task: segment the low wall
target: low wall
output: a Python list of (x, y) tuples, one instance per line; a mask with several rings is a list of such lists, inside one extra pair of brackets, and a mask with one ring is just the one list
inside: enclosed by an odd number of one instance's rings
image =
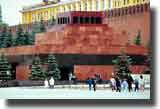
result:
[[(77, 79), (80, 80), (85, 80), (89, 77), (94, 77), (95, 74), (99, 74), (103, 80), (109, 80), (111, 78), (112, 74), (114, 71), (113, 65), (75, 65), (74, 68), (74, 73)], [(133, 74), (138, 74), (142, 73), (145, 69), (146, 67), (143, 65), (134, 65), (130, 67), (130, 71), (131, 70)]]

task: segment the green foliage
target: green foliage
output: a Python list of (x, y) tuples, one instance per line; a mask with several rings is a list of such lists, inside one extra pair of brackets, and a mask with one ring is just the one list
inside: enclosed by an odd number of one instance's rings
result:
[(141, 31), (138, 31), (138, 33), (136, 37), (135, 36), (134, 44), (137, 45), (141, 45)]
[(16, 34), (17, 34), (17, 36), (15, 40), (14, 39), (14, 44), (15, 46), (28, 45), (33, 45), (34, 43), (34, 39), (33, 35), (28, 32), (24, 32), (21, 26), (19, 26)]
[(16, 46), (25, 45), (25, 39), (24, 32), (21, 26), (19, 24), (18, 29), (16, 33), (17, 36), (15, 40), (15, 44)]
[(4, 80), (2, 81), (7, 80), (11, 80), (12, 79), (11, 66), (8, 61), (4, 54), (3, 54), (1, 55), (0, 56), (0, 80)]
[(48, 77), (52, 77), (56, 80), (59, 80), (61, 78), (60, 73), (60, 71), (58, 67), (58, 64), (57, 64), (55, 56), (51, 54), (49, 54), (47, 60), (48, 67), (46, 75)]
[(32, 34), (28, 32), (24, 32), (26, 33), (24, 34), (25, 40), (24, 41), (25, 45), (33, 45), (34, 43), (34, 38)]
[(6, 44), (7, 47), (11, 47), (13, 44), (12, 40), (13, 42), (13, 36), (11, 30), (9, 30), (7, 35)]
[(42, 71), (40, 58), (38, 56), (36, 57), (35, 58), (32, 63), (30, 76), (29, 77), (30, 80), (44, 80), (45, 79), (45, 75), (43, 71)]
[(6, 25), (1, 25), (2, 29), (2, 32), (0, 34), (0, 48), (4, 48), (12, 46), (12, 37), (11, 30), (8, 31), (8, 26)]
[(7, 26), (3, 26), (2, 29), (2, 31), (0, 35), (0, 48), (6, 48), (6, 43), (7, 31)]
[(129, 76), (127, 75), (132, 72), (129, 70), (129, 66), (133, 63), (131, 58), (125, 54), (123, 52), (122, 55), (119, 56), (111, 62), (114, 64), (115, 70), (117, 76), (122, 79), (126, 77), (127, 76)]

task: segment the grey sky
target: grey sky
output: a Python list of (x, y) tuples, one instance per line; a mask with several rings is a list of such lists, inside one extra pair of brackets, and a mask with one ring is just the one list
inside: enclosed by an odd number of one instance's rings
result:
[(21, 23), (21, 13), (19, 12), (22, 8), (24, 6), (32, 5), (38, 3), (39, 3), (43, 0), (0, 0), (0, 4), (2, 8), (2, 20), (10, 25), (16, 25), (20, 23)]

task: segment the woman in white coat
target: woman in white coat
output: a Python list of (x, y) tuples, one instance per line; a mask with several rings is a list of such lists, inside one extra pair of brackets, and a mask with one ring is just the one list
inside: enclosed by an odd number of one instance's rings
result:
[(145, 83), (144, 79), (142, 75), (140, 75), (139, 86), (140, 84), (139, 88), (140, 86), (140, 91), (142, 91), (143, 92), (145, 87)]
[(48, 80), (46, 78), (44, 82), (44, 87), (47, 88), (49, 87)]
[(51, 77), (49, 81), (50, 85), (50, 88), (54, 88), (54, 86), (55, 82), (53, 77)]

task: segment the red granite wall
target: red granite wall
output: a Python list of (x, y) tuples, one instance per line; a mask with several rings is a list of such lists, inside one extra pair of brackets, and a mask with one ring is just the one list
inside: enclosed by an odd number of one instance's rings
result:
[[(94, 77), (95, 74), (99, 74), (102, 78), (103, 80), (107, 80), (110, 79), (111, 76), (113, 72), (113, 66), (111, 65), (75, 65), (74, 68), (74, 73), (77, 79), (80, 80), (85, 80), (89, 77)], [(28, 65), (20, 65), (16, 67), (16, 79), (19, 80), (27, 80), (29, 76), (30, 70)], [(130, 68), (130, 69), (134, 74), (138, 74), (144, 71), (146, 67), (147, 66), (141, 65), (135, 65), (131, 67)]]
[(55, 32), (55, 31), (39, 34), (37, 34), (36, 39), (35, 45), (31, 46), (27, 46), (13, 47), (4, 49), (0, 49), (0, 52), (5, 52), (7, 56), (8, 55), (24, 55), (39, 54), (43, 54), (54, 53), (63, 54), (67, 53), (74, 54), (119, 54), (121, 53), (121, 49), (124, 49), (125, 52), (129, 54), (135, 54), (144, 55), (147, 53), (147, 49), (142, 46), (128, 45), (127, 44), (127, 40), (128, 42), (127, 36), (125, 32), (118, 33), (118, 32), (114, 30), (106, 24), (102, 24), (100, 25), (66, 25), (62, 31)]
[[(74, 73), (78, 80), (85, 80), (89, 77), (94, 77), (95, 74), (99, 74), (103, 80), (109, 80), (113, 72), (113, 66), (111, 65), (75, 65), (74, 68)], [(135, 74), (138, 74), (142, 72), (143, 72), (146, 67), (142, 65), (136, 65), (131, 67), (130, 66), (130, 70)]]
[(16, 80), (27, 80), (29, 76), (29, 72), (30, 72), (29, 66), (25, 65), (18, 65), (16, 68)]

